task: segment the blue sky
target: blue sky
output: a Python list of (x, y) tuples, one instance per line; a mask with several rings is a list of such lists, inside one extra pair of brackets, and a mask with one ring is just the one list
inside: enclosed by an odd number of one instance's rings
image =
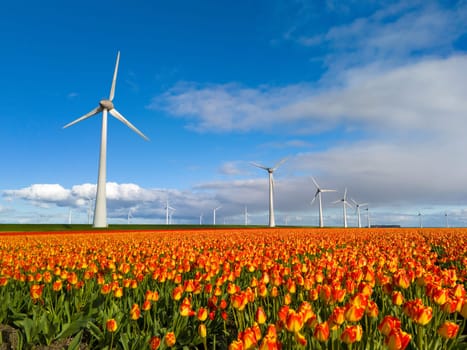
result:
[[(212, 208), (223, 206), (217, 213), (217, 223), (242, 223), (245, 205), (252, 224), (267, 224), (267, 173), (250, 165), (251, 161), (271, 166), (287, 156), (287, 160), (275, 173), (276, 187), (275, 196), (276, 224), (317, 224), (317, 204), (309, 205), (315, 191), (311, 175), (324, 187), (339, 190), (324, 197), (325, 225), (342, 225), (341, 207), (333, 204), (348, 187), (349, 198), (369, 203), (373, 224), (419, 225), (418, 212), (422, 212), (424, 226), (444, 226), (446, 212), (452, 226), (466, 225), (467, 123), (467, 1), (284, 1), (164, 1), (41, 2), (19, 1), (0, 5), (1, 46), (0, 65), (2, 175), (0, 179), (0, 222), (67, 222), (71, 210), (74, 223), (86, 223), (89, 199), (95, 195), (100, 132), (100, 115), (66, 129), (62, 127), (95, 107), (100, 99), (108, 96), (118, 49), (121, 54), (114, 104), (121, 113), (152, 140), (148, 143), (112, 117), (109, 123), (108, 164), (107, 170), (109, 223), (126, 223), (130, 210), (133, 222), (165, 223), (165, 200), (176, 209), (172, 216), (173, 223), (198, 223), (202, 214), (204, 223), (212, 223)], [(356, 225), (355, 210), (349, 210), (349, 225)]]

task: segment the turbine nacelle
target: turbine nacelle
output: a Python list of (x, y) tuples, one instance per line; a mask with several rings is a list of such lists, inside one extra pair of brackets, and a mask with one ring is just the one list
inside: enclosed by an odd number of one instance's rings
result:
[(99, 105), (104, 109), (110, 110), (115, 108), (113, 102), (107, 99), (103, 99), (99, 101)]

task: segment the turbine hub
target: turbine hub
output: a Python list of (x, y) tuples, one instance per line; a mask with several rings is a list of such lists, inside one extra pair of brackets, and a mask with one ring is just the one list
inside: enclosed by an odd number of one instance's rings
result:
[(112, 102), (112, 101), (105, 99), (104, 99), (99, 102), (99, 104), (100, 106), (105, 109), (110, 110), (114, 108), (114, 106)]

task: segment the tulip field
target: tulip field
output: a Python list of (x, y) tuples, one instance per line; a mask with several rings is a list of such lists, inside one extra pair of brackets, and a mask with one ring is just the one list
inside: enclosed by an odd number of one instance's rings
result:
[(0, 349), (229, 349), (233, 350), (250, 349), (391, 349), (467, 349), (466, 330), (467, 308), (467, 229), (415, 229), (387, 228), (381, 229), (233, 228), (165, 231), (9, 233), (0, 234)]

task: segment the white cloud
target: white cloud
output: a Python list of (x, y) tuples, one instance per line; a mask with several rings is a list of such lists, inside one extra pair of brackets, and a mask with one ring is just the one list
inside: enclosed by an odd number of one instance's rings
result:
[(25, 188), (18, 190), (5, 190), (4, 195), (8, 198), (18, 198), (28, 200), (34, 202), (63, 202), (67, 200), (70, 196), (70, 190), (65, 189), (61, 185), (57, 184), (35, 184)]
[[(388, 70), (381, 71), (374, 67), (361, 68), (348, 71), (339, 86), (324, 88), (314, 87), (310, 84), (297, 84), (284, 87), (272, 87), (264, 86), (253, 89), (240, 86), (235, 84), (199, 86), (192, 84), (181, 84), (156, 99), (165, 101), (165, 109), (174, 116), (190, 119), (190, 127), (199, 131), (225, 132), (230, 131), (278, 130), (290, 133), (307, 133), (331, 129), (339, 125), (347, 125), (370, 132), (381, 132), (388, 129), (392, 132), (402, 131), (409, 132), (420, 129), (434, 133), (455, 131), (466, 126), (465, 117), (467, 110), (464, 100), (463, 91), (467, 90), (467, 56), (459, 55), (444, 59), (431, 59)], [(150, 108), (161, 105), (157, 103)]]

